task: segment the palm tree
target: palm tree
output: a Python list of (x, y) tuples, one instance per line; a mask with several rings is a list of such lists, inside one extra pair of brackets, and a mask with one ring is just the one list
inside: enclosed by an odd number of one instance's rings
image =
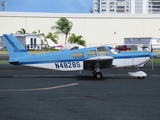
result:
[(73, 25), (72, 22), (71, 22), (64, 17), (63, 17), (59, 19), (56, 23), (57, 26), (52, 26), (51, 29), (54, 30), (55, 28), (56, 32), (54, 33), (59, 34), (65, 34), (65, 45), (67, 41), (67, 37), (72, 28)]
[(27, 33), (25, 29), (23, 28), (20, 29), (20, 30), (15, 33), (26, 34)]
[(57, 44), (58, 43), (58, 39), (59, 39), (57, 35), (57, 34), (49, 32), (45, 37), (45, 39), (46, 41), (46, 38), (50, 38), (53, 42)]
[(90, 6), (89, 13), (93, 13), (93, 10)]
[(81, 39), (83, 38), (82, 35), (77, 36), (74, 34), (73, 34), (69, 37), (68, 42), (71, 43), (75, 43), (81, 45), (86, 46), (86, 41)]
[(33, 34), (40, 33), (40, 32), (39, 28), (38, 31), (39, 32), (35, 31), (32, 32)]

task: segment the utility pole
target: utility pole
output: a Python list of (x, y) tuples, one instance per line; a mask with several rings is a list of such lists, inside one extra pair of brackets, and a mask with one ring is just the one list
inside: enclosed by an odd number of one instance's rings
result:
[(5, 3), (7, 2), (3, 1), (0, 1), (1, 9), (1, 11), (5, 11)]

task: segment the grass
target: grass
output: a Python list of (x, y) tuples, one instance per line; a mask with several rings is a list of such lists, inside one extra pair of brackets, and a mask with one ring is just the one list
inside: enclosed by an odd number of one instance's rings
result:
[[(160, 59), (158, 58), (153, 58), (153, 63), (156, 64), (160, 64)], [(152, 64), (152, 60), (150, 60), (146, 63), (151, 64)]]
[(7, 60), (0, 60), (0, 64), (8, 64)]
[(160, 50), (155, 50), (157, 51), (152, 51), (158, 54), (160, 54)]

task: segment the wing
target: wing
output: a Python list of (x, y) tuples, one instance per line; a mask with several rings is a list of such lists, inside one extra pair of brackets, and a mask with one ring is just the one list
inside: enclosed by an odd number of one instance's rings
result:
[(93, 70), (98, 67), (98, 68), (103, 69), (105, 69), (114, 66), (112, 65), (113, 57), (109, 56), (99, 56), (97, 57), (91, 58), (84, 61), (84, 70)]

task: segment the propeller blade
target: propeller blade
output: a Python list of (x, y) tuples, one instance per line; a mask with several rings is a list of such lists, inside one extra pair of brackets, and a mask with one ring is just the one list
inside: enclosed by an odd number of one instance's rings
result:
[(152, 70), (154, 70), (154, 68), (153, 57), (151, 57), (152, 65)]
[(152, 42), (151, 45), (151, 52), (153, 52)]
[[(153, 60), (153, 56), (151, 56), (152, 69), (153, 71), (154, 69), (154, 65)], [(151, 43), (151, 54), (153, 52), (152, 41)]]

